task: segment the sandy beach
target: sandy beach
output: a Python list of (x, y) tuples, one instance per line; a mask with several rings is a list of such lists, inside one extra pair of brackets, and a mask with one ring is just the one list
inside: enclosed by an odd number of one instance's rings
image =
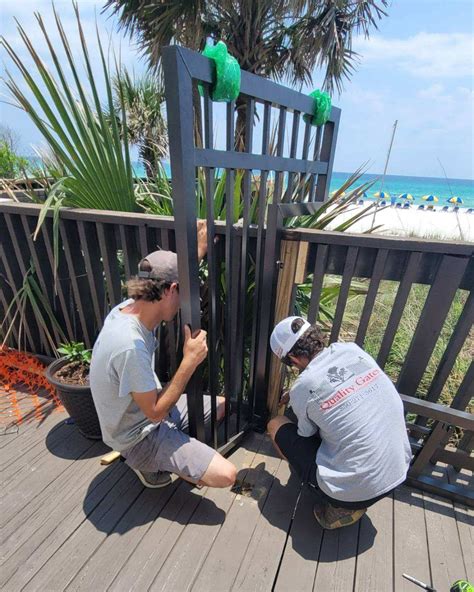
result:
[[(466, 209), (460, 208), (458, 212), (450, 211), (441, 211), (441, 209), (425, 210), (420, 210), (413, 208), (405, 209), (393, 207), (386, 207), (377, 211), (375, 217), (375, 226), (382, 225), (384, 226), (376, 232), (380, 234), (400, 236), (414, 236), (422, 238), (461, 240), (474, 243), (474, 213), (468, 213)], [(373, 220), (373, 213), (353, 225), (349, 232), (364, 232), (371, 228)], [(338, 224), (343, 220), (349, 218), (354, 215), (356, 211), (364, 209), (368, 203), (355, 206), (348, 213), (338, 217)], [(332, 230), (337, 224), (333, 224)]]

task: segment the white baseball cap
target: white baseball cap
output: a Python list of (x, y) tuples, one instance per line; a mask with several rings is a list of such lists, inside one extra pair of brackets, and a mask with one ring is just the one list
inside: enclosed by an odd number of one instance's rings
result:
[[(280, 359), (285, 357), (299, 339), (312, 325), (298, 316), (290, 316), (279, 322), (275, 327), (270, 338), (270, 346), (274, 354)], [(304, 321), (302, 326), (295, 334), (291, 328), (293, 321), (298, 320)]]

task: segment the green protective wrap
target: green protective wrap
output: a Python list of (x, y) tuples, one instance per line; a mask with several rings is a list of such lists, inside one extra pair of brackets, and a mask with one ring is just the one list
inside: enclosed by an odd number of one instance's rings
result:
[[(331, 98), (328, 94), (317, 89), (308, 95), (314, 99), (313, 117), (312, 115), (311, 121), (312, 125), (320, 126), (326, 123), (330, 117), (331, 111)], [(307, 114), (304, 118), (305, 122), (310, 118)]]
[(465, 580), (457, 580), (457, 581), (453, 583), (450, 589), (450, 592), (474, 592), (474, 587), (472, 584)]
[[(218, 102), (229, 102), (235, 100), (240, 93), (241, 73), (240, 67), (236, 59), (228, 53), (226, 45), (223, 41), (219, 41), (216, 45), (207, 45), (202, 53), (206, 57), (210, 58), (214, 61), (216, 68), (216, 79), (211, 89), (210, 95), (212, 100)], [(199, 88), (200, 95), (203, 95), (202, 84)]]

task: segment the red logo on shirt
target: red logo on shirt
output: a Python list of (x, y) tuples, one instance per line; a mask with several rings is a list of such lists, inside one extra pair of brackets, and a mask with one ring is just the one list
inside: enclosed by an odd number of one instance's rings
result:
[(362, 376), (358, 376), (354, 382), (354, 383), (344, 388), (340, 389), (330, 398), (325, 401), (320, 405), (320, 409), (323, 411), (327, 410), (333, 407), (343, 399), (364, 387), (375, 379), (380, 373), (380, 369), (377, 368)]

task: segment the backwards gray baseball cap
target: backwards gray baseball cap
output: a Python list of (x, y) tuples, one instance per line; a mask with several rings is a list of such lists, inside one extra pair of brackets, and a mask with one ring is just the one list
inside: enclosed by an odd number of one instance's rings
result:
[[(158, 250), (151, 253), (141, 260), (138, 267), (139, 268), (138, 275), (139, 278), (148, 279), (154, 279), (163, 280), (170, 283), (179, 282), (177, 259), (176, 253), (164, 250)], [(150, 267), (151, 265), (151, 270), (144, 271), (142, 268), (147, 261)]]

